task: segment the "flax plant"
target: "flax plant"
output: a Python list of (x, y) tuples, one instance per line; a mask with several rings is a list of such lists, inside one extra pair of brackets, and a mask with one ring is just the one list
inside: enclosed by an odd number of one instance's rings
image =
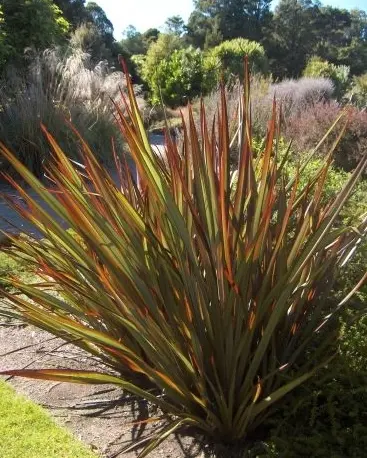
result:
[[(238, 150), (239, 158), (234, 170), (230, 166), (230, 130), (225, 92), (223, 88), (217, 115), (211, 125), (207, 125), (205, 107), (202, 103), (198, 130), (191, 109), (182, 124), (182, 144), (177, 144), (167, 132), (164, 159), (151, 147), (138, 107), (131, 82), (128, 80), (128, 101), (123, 96), (124, 112), (116, 103), (117, 121), (139, 173), (139, 183), (135, 182), (123, 160), (115, 153), (120, 182), (117, 186), (75, 129), (82, 150), (84, 168), (72, 162), (47, 130), (42, 128), (53, 152), (46, 171), (51, 181), (48, 188), (38, 180), (2, 145), (2, 153), (29, 185), (75, 233), (67, 231), (18, 185), (12, 182), (27, 204), (27, 208), (16, 207), (44, 235), (43, 239), (13, 238), (12, 255), (34, 266), (43, 281), (30, 285), (14, 278), (12, 284), (22, 295), (3, 292), (13, 303), (17, 313), (27, 322), (75, 344), (104, 363), (105, 370), (91, 371), (46, 369), (6, 371), (7, 375), (80, 383), (101, 384), (111, 383), (156, 405), (166, 421), (143, 449), (141, 456), (145, 456), (170, 434), (184, 426), (190, 426), (207, 436), (228, 443), (248, 443), (285, 395), (309, 379), (333, 358), (333, 342), (337, 330), (333, 320), (364, 278), (339, 305), (333, 306), (327, 301), (335, 271), (345, 265), (366, 232), (367, 220), (362, 221), (359, 227), (339, 227), (337, 217), (366, 166), (366, 155), (336, 198), (325, 204), (323, 191), (335, 144), (321, 167), (304, 187), (298, 183), (305, 164), (290, 178), (285, 171), (287, 156), (279, 158), (280, 129), (275, 102), (262, 153), (255, 157), (252, 148), (249, 80), (248, 76), (239, 102)], [(345, 123), (341, 115), (331, 128), (338, 126), (342, 136)]]

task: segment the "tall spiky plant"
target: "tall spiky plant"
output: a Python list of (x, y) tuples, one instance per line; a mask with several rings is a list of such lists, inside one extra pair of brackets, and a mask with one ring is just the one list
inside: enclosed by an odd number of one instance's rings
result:
[(54, 153), (47, 172), (53, 183), (48, 190), (2, 145), (2, 154), (62, 220), (66, 221), (77, 237), (68, 232), (17, 184), (13, 184), (28, 205), (27, 209), (18, 207), (19, 212), (43, 233), (45, 239), (14, 238), (13, 256), (27, 260), (45, 281), (29, 286), (14, 278), (13, 284), (24, 296), (5, 293), (25, 321), (73, 343), (103, 361), (106, 371), (46, 370), (8, 371), (4, 374), (79, 383), (112, 383), (159, 406), (168, 422), (143, 450), (142, 457), (174, 431), (184, 425), (190, 425), (207, 435), (226, 442), (249, 441), (283, 396), (307, 380), (333, 357), (331, 342), (337, 332), (332, 322), (344, 301), (335, 308), (328, 306), (327, 297), (333, 283), (333, 271), (345, 264), (366, 230), (366, 219), (358, 228), (338, 227), (334, 224), (341, 208), (350, 195), (367, 162), (365, 157), (335, 200), (324, 206), (323, 189), (333, 151), (305, 188), (298, 185), (303, 166), (288, 180), (284, 167), (288, 157), (279, 158), (278, 146), (280, 131), (274, 106), (263, 152), (255, 158), (252, 149), (249, 82), (247, 77), (240, 105), (239, 159), (234, 171), (230, 167), (230, 140), (225, 93), (223, 89), (217, 116), (212, 126), (207, 126), (205, 108), (201, 106), (201, 129), (197, 132), (191, 109), (188, 122), (182, 124), (183, 138), (181, 148), (167, 134), (164, 160), (150, 147), (130, 81), (124, 114), (117, 105), (119, 125), (136, 164), (140, 179), (138, 186), (116, 154), (121, 183), (118, 187), (98, 162), (89, 147), (75, 131), (83, 147), (84, 169), (80, 170), (67, 157), (47, 130), (42, 127)]

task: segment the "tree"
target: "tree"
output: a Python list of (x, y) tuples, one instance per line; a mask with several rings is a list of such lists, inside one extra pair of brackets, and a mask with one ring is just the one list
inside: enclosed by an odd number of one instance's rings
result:
[(61, 10), (50, 0), (10, 0), (2, 0), (3, 22), (5, 37), (5, 44), (11, 51), (10, 57), (21, 59), (26, 48), (33, 48), (37, 50), (42, 50), (54, 44), (60, 43), (66, 36), (69, 29), (69, 24), (63, 16)]
[(216, 46), (220, 44), (223, 40), (223, 36), (220, 30), (220, 27), (218, 18), (215, 18), (205, 36), (204, 49), (208, 49)]
[(367, 16), (366, 12), (359, 10), (349, 10), (333, 8), (328, 6), (319, 8), (319, 14), (315, 24), (317, 38), (313, 53), (330, 62), (336, 65), (346, 65), (350, 67), (352, 74), (360, 74), (367, 70)]
[(8, 44), (7, 43), (7, 37), (4, 16), (1, 5), (0, 6), (0, 69), (2, 69), (6, 61), (10, 51), (11, 51)]
[(186, 29), (185, 24), (185, 23), (182, 17), (178, 15), (176, 15), (168, 18), (165, 23), (166, 32), (170, 34), (174, 34), (180, 36), (182, 36)]
[(125, 37), (120, 43), (123, 49), (130, 55), (137, 55), (146, 54), (149, 46), (157, 40), (160, 33), (158, 29), (152, 28), (148, 29), (145, 33), (140, 33), (133, 25), (129, 25), (123, 33)]
[(97, 3), (93, 2), (88, 2), (86, 6), (86, 11), (88, 15), (88, 22), (94, 25), (103, 39), (105, 45), (108, 50), (110, 50), (112, 58), (117, 59), (118, 55), (124, 53), (120, 46), (116, 41), (113, 36), (114, 28), (112, 22), (108, 18), (105, 12)]
[(72, 49), (80, 50), (84, 53), (88, 53), (90, 56), (91, 63), (95, 65), (99, 62), (103, 60), (111, 61), (113, 57), (111, 49), (106, 46), (105, 40), (96, 26), (92, 23), (86, 23), (88, 24), (83, 24), (76, 28), (74, 32), (71, 34), (69, 43)]
[(347, 32), (347, 30), (351, 25), (351, 16), (349, 11), (327, 6), (319, 9), (319, 13), (315, 25), (317, 29), (317, 41), (313, 50), (314, 53), (322, 58), (334, 63), (338, 62), (339, 49), (348, 45), (349, 39)]
[(216, 31), (219, 36), (219, 40), (217, 42), (213, 41), (213, 45), (219, 44), (222, 38), (223, 38), (220, 31), (219, 22), (217, 18), (211, 17), (206, 15), (199, 11), (195, 10), (190, 16), (188, 21), (187, 28), (188, 41), (196, 47), (205, 48), (209, 44), (211, 44), (213, 40), (207, 39), (208, 36), (213, 34), (214, 30), (216, 26)]
[(312, 55), (318, 38), (316, 25), (319, 13), (319, 3), (312, 0), (281, 0), (277, 6), (271, 23), (268, 28), (264, 42), (267, 55), (270, 56), (270, 62), (271, 70), (275, 77), (298, 77), (301, 73), (306, 64), (307, 59)]
[(133, 26), (129, 25), (123, 33), (125, 38), (121, 40), (120, 44), (123, 49), (130, 55), (136, 55), (145, 54), (147, 50), (146, 46), (143, 40), (142, 34)]
[[(194, 34), (205, 35), (213, 30), (216, 21), (219, 31), (224, 39), (231, 39), (239, 37), (243, 37), (253, 40), (260, 40), (263, 36), (263, 29), (271, 17), (270, 10), (271, 0), (194, 0), (195, 9), (189, 20), (189, 30)], [(196, 31), (196, 25), (200, 27)], [(200, 40), (205, 43), (205, 39)]]
[(159, 36), (161, 32), (158, 29), (154, 28), (150, 28), (144, 32), (143, 35), (143, 42), (147, 44), (147, 48), (149, 48), (150, 44), (151, 44), (157, 41)]
[(89, 18), (95, 25), (103, 36), (113, 36), (114, 29), (113, 25), (107, 16), (105, 12), (97, 3), (93, 2), (88, 2), (86, 6), (86, 10), (88, 14)]
[(358, 10), (349, 11), (328, 6), (322, 7), (318, 0), (280, 0), (275, 10), (274, 16), (266, 32), (264, 42), (267, 53), (270, 57), (271, 68), (274, 76), (279, 77), (290, 76), (295, 77), (299, 76), (307, 61), (312, 55), (317, 55), (335, 65), (345, 65), (351, 68), (351, 74), (360, 74), (367, 70), (367, 16), (365, 12)]
[(366, 42), (367, 38), (367, 12), (362, 10), (356, 9), (350, 10), (351, 22), (349, 32), (350, 38), (354, 38), (363, 41), (361, 42)]
[(77, 27), (88, 20), (88, 15), (87, 11), (85, 7), (85, 0), (53, 0), (54, 3), (59, 7), (62, 12), (64, 16), (75, 29)]
[(367, 12), (358, 9), (350, 11), (351, 20), (350, 27), (345, 31), (349, 39), (348, 45), (340, 49), (339, 50), (339, 63), (350, 66), (352, 74), (359, 75), (367, 71)]
[(367, 106), (367, 73), (362, 74), (353, 78), (353, 83), (350, 91), (348, 95), (349, 100), (360, 109), (366, 110)]

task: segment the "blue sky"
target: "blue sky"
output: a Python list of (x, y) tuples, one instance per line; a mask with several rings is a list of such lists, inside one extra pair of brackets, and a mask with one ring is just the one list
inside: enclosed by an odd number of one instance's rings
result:
[[(108, 17), (113, 23), (115, 30), (115, 38), (120, 39), (123, 31), (128, 25), (133, 24), (140, 32), (152, 27), (162, 28), (167, 17), (175, 15), (181, 15), (186, 21), (193, 9), (193, 0), (95, 0), (105, 11)], [(333, 6), (347, 8), (347, 9), (356, 8), (367, 10), (367, 0), (325, 0), (322, 4), (329, 4)], [(278, 1), (274, 0), (274, 6)]]

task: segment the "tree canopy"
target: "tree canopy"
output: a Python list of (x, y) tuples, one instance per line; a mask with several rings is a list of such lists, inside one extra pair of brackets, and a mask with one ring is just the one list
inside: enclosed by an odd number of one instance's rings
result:
[(277, 77), (292, 77), (300, 75), (310, 57), (316, 55), (337, 65), (349, 65), (353, 74), (363, 73), (367, 68), (367, 16), (365, 11), (341, 9), (323, 5), (317, 0), (280, 0), (273, 13), (270, 9), (271, 0), (194, 0), (194, 9), (187, 23), (187, 36), (190, 43), (205, 49), (218, 45), (224, 40), (236, 38), (244, 38), (257, 41), (263, 44), (269, 59), (272, 73)]
[(262, 32), (264, 27), (267, 23), (271, 16), (270, 11), (271, 0), (195, 0), (194, 3), (195, 8), (189, 20), (188, 26), (197, 44), (204, 45), (208, 35), (213, 34), (214, 29), (217, 29), (216, 33), (225, 39), (229, 39), (241, 37), (259, 41), (262, 37)]
[(58, 6), (62, 12), (64, 16), (69, 22), (75, 28), (88, 20), (88, 15), (85, 6), (85, 0), (53, 0), (54, 4)]
[(66, 36), (69, 29), (69, 22), (64, 18), (60, 9), (55, 3), (50, 0), (16, 0), (2, 0), (1, 4), (2, 10), (1, 23), (2, 45), (5, 52), (6, 58), (16, 58), (24, 53), (26, 48), (43, 49), (55, 43), (60, 43)]
[[(73, 47), (78, 39), (81, 47), (90, 50), (94, 53), (93, 59), (104, 58), (115, 59), (119, 53), (123, 54), (113, 36), (113, 26), (102, 8), (95, 2), (86, 2), (82, 0), (1, 0), (0, 5), (0, 70), (8, 63), (23, 65), (25, 50), (30, 49), (41, 51), (51, 46), (67, 44), (70, 37), (74, 44), (70, 43)], [(77, 28), (81, 28), (75, 37), (74, 33)]]
[[(126, 29), (120, 42), (115, 41), (113, 24), (97, 1), (79, 0), (0, 0), (0, 70), (8, 63), (23, 62), (25, 49), (43, 50), (48, 47), (65, 43), (71, 40), (74, 44), (79, 41), (81, 48), (90, 50), (95, 60), (102, 58), (115, 61), (116, 66), (119, 53), (129, 60), (133, 56), (148, 56), (145, 61), (149, 63), (158, 48), (174, 43), (173, 50), (187, 47), (200, 48), (203, 53), (211, 56), (213, 49), (228, 41), (242, 39), (258, 43), (264, 50), (270, 73), (276, 78), (300, 77), (311, 57), (315, 57), (339, 68), (348, 67), (351, 77), (367, 72), (367, 12), (360, 10), (323, 6), (319, 0), (279, 0), (274, 10), (270, 9), (272, 0), (194, 0), (194, 8), (186, 24), (180, 15), (168, 17), (162, 29), (152, 28), (145, 31), (138, 30), (132, 25)], [(137, 57), (133, 62), (142, 62), (142, 57)]]

